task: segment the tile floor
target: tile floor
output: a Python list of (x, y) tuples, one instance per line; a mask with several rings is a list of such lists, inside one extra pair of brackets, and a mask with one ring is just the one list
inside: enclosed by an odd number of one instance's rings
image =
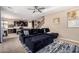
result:
[(25, 53), (26, 51), (19, 40), (19, 37), (15, 34), (9, 34), (7, 38), (5, 38), (4, 42), (0, 44), (0, 53)]

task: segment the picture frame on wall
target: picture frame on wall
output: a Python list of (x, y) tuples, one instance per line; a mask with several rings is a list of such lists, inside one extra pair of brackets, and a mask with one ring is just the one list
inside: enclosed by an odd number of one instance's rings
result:
[(76, 16), (77, 12), (74, 10), (67, 12), (67, 16), (68, 20), (71, 20), (76, 19), (77, 15)]
[(68, 26), (68, 27), (72, 28), (71, 27), (73, 28), (74, 27), (79, 27), (79, 17), (77, 15), (77, 11), (75, 10), (74, 10), (67, 12), (67, 14)]
[(61, 18), (57, 17), (53, 19), (53, 23), (58, 24), (60, 23), (60, 19)]

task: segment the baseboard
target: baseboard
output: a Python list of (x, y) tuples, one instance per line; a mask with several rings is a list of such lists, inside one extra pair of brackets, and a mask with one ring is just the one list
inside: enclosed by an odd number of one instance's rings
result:
[(61, 38), (59, 39), (63, 41), (63, 42), (72, 44), (79, 45), (79, 41), (78, 40), (74, 40), (66, 38)]

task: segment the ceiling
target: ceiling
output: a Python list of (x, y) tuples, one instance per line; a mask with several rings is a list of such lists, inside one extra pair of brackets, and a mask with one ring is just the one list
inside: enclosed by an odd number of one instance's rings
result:
[(2, 9), (1, 17), (12, 19), (16, 19), (29, 20), (35, 20), (50, 13), (52, 12), (56, 12), (60, 10), (68, 8), (69, 7), (56, 6), (38, 6), (40, 7), (38, 8), (43, 7), (46, 9), (42, 10), (42, 13), (37, 12), (33, 13), (33, 10), (28, 10), (28, 8), (34, 8), (34, 6), (3, 6)]

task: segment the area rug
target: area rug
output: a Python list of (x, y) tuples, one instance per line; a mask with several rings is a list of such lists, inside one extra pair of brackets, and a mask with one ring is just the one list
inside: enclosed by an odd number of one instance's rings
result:
[[(36, 52), (37, 53), (79, 53), (79, 45), (76, 45), (65, 43), (59, 40), (55, 39), (54, 42), (48, 45)], [(24, 45), (23, 45), (26, 50), (27, 53), (32, 53), (29, 49), (29, 48)]]

